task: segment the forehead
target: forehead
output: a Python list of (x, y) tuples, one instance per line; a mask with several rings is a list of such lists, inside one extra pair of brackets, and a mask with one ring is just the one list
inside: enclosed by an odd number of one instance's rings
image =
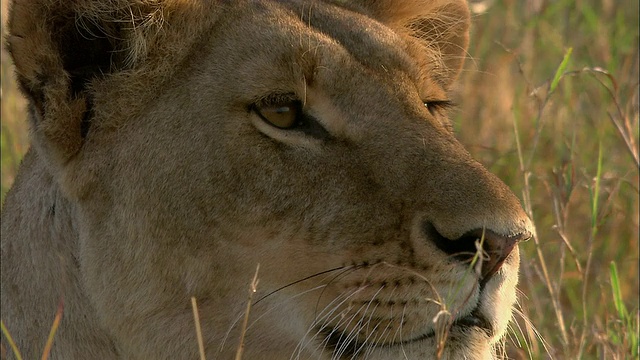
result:
[(409, 57), (407, 51), (408, 45), (405, 39), (386, 26), (367, 16), (329, 4), (323, 4), (314, 8), (309, 5), (296, 3), (290, 5), (290, 11), (294, 13), (299, 10), (302, 23), (308, 27), (309, 31), (313, 31), (331, 39), (340, 45), (354, 59), (368, 68), (376, 69), (383, 68), (409, 70), (413, 67), (416, 60)]
[[(218, 36), (209, 43), (218, 49), (223, 48), (226, 58), (215, 60), (229, 64), (242, 75), (253, 77), (261, 76), (260, 82), (256, 79), (255, 84), (274, 85), (293, 78), (302, 79), (307, 83), (314, 81), (319, 71), (334, 70), (343, 76), (351, 71), (372, 76), (396, 78), (399, 73), (410, 78), (420, 87), (433, 83), (429, 77), (433, 63), (430, 59), (433, 55), (426, 46), (416, 46), (415, 39), (399, 33), (370, 17), (329, 3), (294, 1), (250, 1), (234, 7), (227, 18), (216, 24)], [(238, 38), (249, 40), (238, 43)], [(266, 68), (273, 69), (266, 73)]]

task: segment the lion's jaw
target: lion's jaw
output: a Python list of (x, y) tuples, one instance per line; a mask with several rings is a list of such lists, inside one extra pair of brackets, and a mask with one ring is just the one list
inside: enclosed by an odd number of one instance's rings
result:
[[(128, 84), (144, 78), (144, 71), (108, 75), (91, 83), (94, 119), (81, 150), (55, 178), (74, 206), (81, 287), (95, 311), (93, 315), (123, 358), (178, 358), (195, 356), (197, 349), (189, 298), (196, 297), (207, 354), (214, 358), (230, 358), (243, 342), (246, 359), (320, 358), (415, 359), (491, 359), (494, 345), (504, 335), (515, 299), (519, 258), (517, 247), (487, 256), (482, 243), (514, 243), (529, 236), (532, 226), (509, 188), (470, 157), (452, 135), (443, 110), (438, 108), (459, 69), (451, 69), (444, 52), (452, 43), (460, 49), (448, 56), (461, 56), (466, 43), (466, 25), (451, 37), (418, 40), (397, 28), (393, 19), (373, 19), (375, 8), (365, 15), (328, 4), (254, 2), (231, 7), (211, 28), (199, 33), (179, 69), (166, 79), (153, 79), (154, 98), (141, 94), (146, 106), (136, 106), (131, 118), (117, 118), (122, 109), (140, 99), (124, 97)], [(305, 123), (287, 130), (272, 125), (255, 109), (265, 102), (279, 106), (282, 98), (299, 102)], [(439, 7), (434, 1), (432, 21), (468, 22), (467, 10), (458, 3), (445, 6), (448, 15), (438, 18)], [(61, 331), (60, 348), (72, 347), (74, 324)], [(257, 292), (248, 299), (251, 279), (259, 263)], [(251, 303), (248, 328), (242, 326), (247, 302)], [(88, 168), (92, 173), (83, 177), (75, 172)], [(170, 17), (164, 31), (172, 32)]]

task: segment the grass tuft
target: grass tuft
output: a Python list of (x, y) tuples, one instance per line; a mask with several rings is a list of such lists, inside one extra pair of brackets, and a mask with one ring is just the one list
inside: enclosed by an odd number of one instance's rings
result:
[[(518, 2), (496, 0), (485, 12), (475, 14), (470, 53), (474, 60), (461, 78), (460, 111), (454, 119), (454, 129), (472, 154), (522, 196), (523, 206), (535, 224), (534, 241), (521, 244), (520, 308), (507, 343), (509, 359), (637, 359), (639, 303), (639, 190), (640, 186), (638, 153), (639, 123), (639, 3), (591, 0), (577, 2), (549, 0)], [(610, 296), (613, 279), (609, 267), (612, 262), (617, 265), (617, 294)], [(618, 310), (623, 304), (629, 315), (623, 318)]]

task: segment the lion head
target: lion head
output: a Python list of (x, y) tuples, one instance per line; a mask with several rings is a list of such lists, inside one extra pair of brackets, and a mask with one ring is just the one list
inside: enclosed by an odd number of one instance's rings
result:
[[(58, 359), (168, 359), (197, 358), (198, 346), (190, 298), (196, 298), (204, 347), (208, 358), (229, 359), (242, 349), (245, 359), (492, 359), (508, 325), (516, 295), (519, 260), (517, 243), (531, 237), (532, 225), (509, 188), (474, 160), (455, 138), (446, 115), (450, 91), (461, 68), (468, 41), (469, 11), (460, 0), (362, 1), (47, 0), (13, 0), (7, 39), (22, 90), (28, 99), (33, 143), (2, 211), (2, 318), (26, 358), (34, 358), (42, 349), (57, 303), (64, 302), (64, 314), (54, 341), (53, 356)], [(249, 285), (259, 264), (255, 289)]]

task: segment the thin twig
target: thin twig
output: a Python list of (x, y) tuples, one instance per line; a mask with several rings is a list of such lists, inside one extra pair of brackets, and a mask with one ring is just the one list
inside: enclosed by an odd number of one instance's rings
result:
[(206, 360), (206, 356), (205, 354), (203, 338), (201, 328), (198, 310), (196, 299), (195, 297), (191, 297), (191, 301), (194, 319), (195, 323), (195, 327), (197, 339), (199, 350), (200, 360)]
[(242, 326), (241, 331), (240, 343), (237, 350), (235, 360), (241, 360), (243, 354), (244, 348), (244, 342), (246, 334), (247, 328), (253, 297), (257, 290), (258, 280), (258, 274), (260, 265), (258, 264), (252, 281), (250, 287), (249, 295), (245, 314)]

